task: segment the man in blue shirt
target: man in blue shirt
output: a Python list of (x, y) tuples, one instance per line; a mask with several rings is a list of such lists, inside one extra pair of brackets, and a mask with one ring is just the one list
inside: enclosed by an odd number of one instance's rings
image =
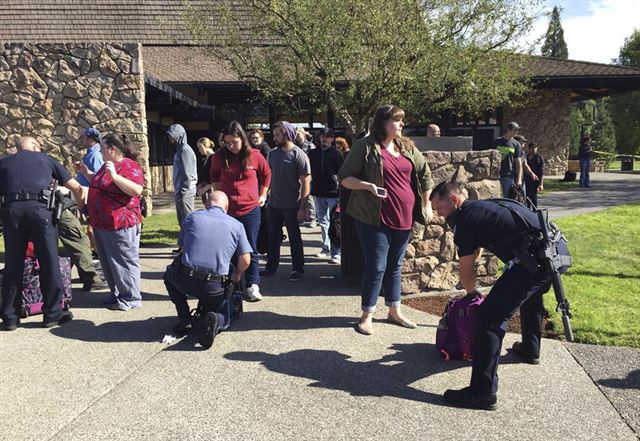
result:
[(166, 270), (164, 277), (165, 285), (172, 301), (175, 304), (179, 320), (174, 329), (175, 335), (186, 335), (193, 327), (186, 295), (191, 295), (198, 298), (203, 308), (201, 319), (197, 324), (200, 328), (199, 343), (206, 349), (210, 348), (219, 329), (224, 329), (227, 317), (217, 312), (224, 301), (223, 278), (229, 274), (231, 259), (238, 258), (231, 279), (237, 283), (250, 263), (250, 254), (252, 250), (242, 224), (227, 214), (228, 204), (227, 196), (222, 191), (209, 191), (203, 196), (206, 209), (193, 212), (183, 220), (178, 242), (183, 251)]
[[(81, 137), (82, 146), (87, 150), (81, 162), (83, 164), (87, 167), (91, 174), (95, 174), (102, 166), (104, 162), (100, 150), (100, 134), (98, 130), (92, 127), (83, 130)], [(81, 173), (80, 168), (81, 168), (80, 163), (76, 163), (76, 169), (77, 173), (76, 180), (84, 187), (88, 187), (90, 183), (86, 176)]]

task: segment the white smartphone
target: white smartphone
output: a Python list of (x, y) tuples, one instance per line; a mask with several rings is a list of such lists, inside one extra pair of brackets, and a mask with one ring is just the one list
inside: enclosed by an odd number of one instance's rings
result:
[(384, 198), (388, 197), (387, 196), (387, 189), (381, 187), (377, 187), (376, 189), (376, 193), (379, 197)]

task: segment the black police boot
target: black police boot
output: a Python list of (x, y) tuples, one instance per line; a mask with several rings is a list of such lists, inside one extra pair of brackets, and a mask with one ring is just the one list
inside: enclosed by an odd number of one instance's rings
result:
[(193, 325), (191, 319), (190, 319), (186, 321), (180, 320), (173, 328), (173, 334), (177, 337), (182, 337), (188, 335), (193, 329)]
[(3, 323), (3, 330), (8, 331), (14, 331), (16, 330), (19, 323), (20, 323), (19, 319), (15, 324), (11, 324), (9, 325), (5, 323), (4, 325)]
[(539, 353), (535, 354), (528, 351), (525, 346), (522, 342), (515, 342), (512, 347), (512, 351), (525, 362), (531, 364), (536, 365), (540, 363), (539, 357)]
[(497, 398), (496, 394), (478, 395), (473, 393), (471, 386), (458, 390), (447, 389), (444, 394), (444, 399), (450, 404), (457, 407), (486, 410), (497, 410)]
[(219, 319), (217, 313), (210, 311), (205, 314), (201, 320), (199, 324), (200, 330), (200, 335), (198, 341), (204, 349), (209, 349), (213, 344), (216, 335), (219, 329)]
[(49, 322), (43, 322), (43, 327), (46, 328), (50, 328), (54, 327), (58, 325), (61, 325), (70, 321), (73, 319), (73, 314), (69, 311), (63, 311), (61, 316), (58, 320)]

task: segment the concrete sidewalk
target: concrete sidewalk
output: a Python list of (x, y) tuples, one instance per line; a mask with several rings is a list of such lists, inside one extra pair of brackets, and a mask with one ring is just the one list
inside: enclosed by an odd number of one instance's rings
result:
[[(303, 281), (290, 284), (288, 248), (284, 247), (284, 264), (277, 275), (263, 282), (264, 301), (245, 305), (245, 316), (228, 331), (219, 335), (210, 351), (199, 350), (189, 338), (168, 346), (160, 342), (175, 322), (175, 310), (168, 299), (161, 278), (165, 266), (171, 261), (170, 248), (142, 248), (144, 307), (123, 314), (100, 307), (103, 295), (74, 292), (74, 322), (48, 331), (39, 326), (41, 317), (30, 318), (17, 331), (0, 333), (3, 373), (0, 377), (0, 440), (280, 440), (393, 439), (404, 440), (572, 439), (635, 440), (637, 436), (561, 342), (545, 339), (540, 366), (523, 365), (504, 351), (500, 369), (499, 411), (493, 412), (463, 410), (447, 406), (440, 397), (444, 390), (468, 385), (471, 366), (462, 362), (445, 363), (437, 354), (434, 346), (437, 318), (408, 308), (406, 313), (421, 325), (415, 330), (407, 330), (384, 322), (384, 306), (379, 309), (374, 336), (365, 337), (352, 330), (360, 307), (357, 287), (343, 285), (338, 268), (310, 257)], [(319, 233), (305, 228), (306, 255), (318, 253)], [(508, 334), (504, 346), (509, 347), (519, 336)]]
[[(613, 206), (632, 202), (640, 201), (640, 175), (636, 174), (612, 173), (591, 173), (590, 178), (591, 188), (579, 188), (557, 191), (546, 194), (542, 192), (539, 197), (539, 207), (549, 209), (550, 217), (555, 218), (604, 210)], [(557, 176), (555, 177), (545, 177), (545, 179), (559, 179), (563, 177)]]

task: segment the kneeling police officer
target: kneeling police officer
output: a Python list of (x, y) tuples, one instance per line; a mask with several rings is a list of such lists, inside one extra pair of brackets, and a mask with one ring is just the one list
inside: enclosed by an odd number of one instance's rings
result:
[(41, 152), (39, 142), (31, 137), (22, 137), (18, 143), (18, 152), (0, 160), (0, 195), (2, 199), (2, 208), (1, 212), (4, 234), (6, 261), (2, 284), (2, 299), (1, 312), (5, 330), (11, 331), (16, 329), (19, 321), (18, 315), (22, 305), (22, 282), (25, 254), (29, 240), (33, 240), (35, 253), (40, 263), (40, 282), (43, 298), (43, 313), (44, 327), (49, 328), (69, 321), (74, 317), (71, 313), (62, 309), (63, 284), (58, 261), (58, 236), (53, 220), (50, 201), (51, 193), (49, 188), (52, 178), (71, 190), (79, 206), (83, 204), (83, 195), (81, 186), (67, 171), (62, 165), (49, 156)]
[[(224, 192), (209, 190), (202, 196), (206, 209), (192, 212), (182, 222), (178, 242), (182, 252), (167, 269), (163, 278), (170, 298), (176, 308), (179, 321), (173, 330), (175, 335), (180, 336), (188, 334), (195, 324), (199, 329), (198, 342), (206, 349), (210, 348), (219, 329), (223, 329), (227, 326), (226, 317), (218, 312), (225, 299), (223, 282), (230, 269), (231, 259), (237, 259), (232, 276), (234, 282), (240, 281), (242, 274), (249, 266), (252, 249), (248, 241), (244, 228), (240, 222), (226, 214), (228, 207), (228, 198)], [(198, 322), (192, 324), (192, 319), (187, 301), (187, 295), (198, 297), (202, 308)]]
[(469, 201), (465, 199), (456, 183), (442, 182), (434, 188), (430, 197), (433, 209), (441, 216), (445, 217), (447, 222), (454, 231), (454, 242), (458, 248), (460, 280), (468, 294), (477, 294), (475, 267), (475, 261), (485, 247), (501, 260), (512, 264), (497, 281), (479, 308), (471, 382), (470, 386), (460, 390), (447, 390), (443, 397), (453, 406), (491, 410), (496, 409), (498, 380), (497, 371), (501, 347), (508, 321), (519, 306), (521, 315), (522, 341), (514, 344), (513, 352), (527, 363), (538, 364), (544, 311), (542, 297), (551, 287), (551, 273), (536, 261), (539, 255), (535, 242), (530, 240), (531, 235), (541, 230), (537, 214), (517, 202), (505, 199)]

